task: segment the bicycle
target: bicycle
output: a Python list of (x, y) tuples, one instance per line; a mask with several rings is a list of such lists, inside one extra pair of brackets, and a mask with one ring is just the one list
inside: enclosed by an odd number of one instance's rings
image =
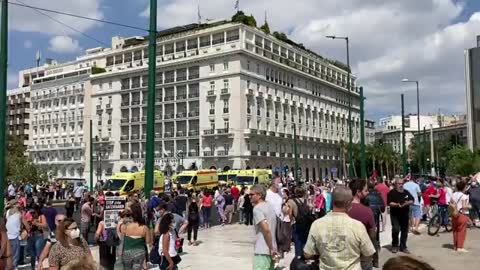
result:
[[(430, 211), (431, 217), (428, 223), (428, 225), (427, 230), (429, 235), (432, 236), (437, 235), (442, 225), (442, 218), (437, 204), (435, 204), (430, 207)], [(448, 217), (448, 221), (447, 224), (443, 225), (445, 229), (446, 232), (451, 232), (452, 230), (452, 221), (451, 217)]]

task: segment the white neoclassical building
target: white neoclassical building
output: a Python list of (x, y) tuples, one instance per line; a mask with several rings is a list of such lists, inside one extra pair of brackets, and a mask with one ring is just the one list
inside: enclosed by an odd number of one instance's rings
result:
[[(297, 136), (297, 150), (302, 176), (311, 179), (330, 176), (335, 167), (341, 169), (340, 140), (348, 141), (348, 105), (347, 72), (309, 51), (283, 42), (255, 28), (238, 23), (218, 22), (199, 26), (194, 24), (161, 31), (157, 38), (155, 117), (155, 166), (164, 170), (195, 166), (199, 168), (238, 169), (262, 167), (294, 167), (293, 134), (295, 125)], [(49, 156), (51, 145), (63, 144), (71, 155), (73, 164), (60, 164), (67, 170), (59, 173), (69, 175), (72, 169), (85, 177), (89, 171), (88, 121), (93, 120), (95, 177), (105, 179), (113, 172), (123, 169), (143, 169), (145, 156), (148, 67), (147, 41), (142, 37), (121, 38), (113, 37), (111, 48), (93, 48), (70, 64), (78, 74), (65, 76), (59, 65), (41, 67), (44, 77), (30, 78), (35, 69), (21, 74), (21, 84), (32, 84), (32, 128), (31, 152), (37, 162), (63, 157), (62, 149), (54, 148), (55, 156)], [(359, 141), (359, 96), (352, 76), (351, 83), (353, 134), (354, 143)], [(55, 79), (46, 81), (47, 74), (56, 69)], [(55, 91), (71, 91), (60, 98)], [(56, 118), (76, 119), (51, 123)], [(57, 117), (55, 102), (58, 98), (60, 106)], [(50, 130), (46, 127), (45, 119), (49, 119)], [(53, 124), (57, 124), (59, 132), (55, 132)], [(64, 111), (64, 99), (68, 103)]]

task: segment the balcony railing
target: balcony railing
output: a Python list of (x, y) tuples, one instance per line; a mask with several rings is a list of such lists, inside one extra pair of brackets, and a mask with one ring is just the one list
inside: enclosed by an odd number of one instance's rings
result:
[(175, 96), (166, 96), (164, 100), (167, 101), (173, 101), (175, 98)]
[(188, 113), (189, 117), (195, 117), (199, 116), (199, 111), (191, 111)]
[(199, 134), (198, 130), (192, 130), (188, 132), (188, 135), (191, 136), (198, 136)]
[(215, 113), (215, 109), (210, 109), (209, 112), (210, 115), (214, 115)]
[(193, 92), (195, 93), (191, 93), (187, 96), (190, 98), (195, 98), (199, 97), (199, 93), (197, 92)]
[(184, 94), (180, 94), (182, 95), (177, 95), (177, 100), (182, 100), (186, 99), (186, 96), (188, 95)]
[(224, 128), (222, 129), (217, 129), (217, 134), (226, 134), (230, 131), (229, 130), (228, 128)]
[(204, 130), (204, 135), (211, 135), (215, 134), (215, 130), (211, 129), (206, 129), (208, 130)]
[(228, 114), (229, 112), (229, 108), (223, 108), (223, 112), (224, 114)]
[(228, 88), (224, 88), (222, 89), (221, 90), (221, 95), (224, 95), (229, 94), (229, 89)]
[(215, 90), (209, 90), (207, 93), (207, 97), (212, 97), (216, 96)]
[(207, 157), (214, 156), (213, 151), (204, 151), (203, 154), (203, 156)]
[(185, 118), (186, 117), (186, 113), (184, 112), (179, 112), (181, 113), (177, 113), (176, 116), (178, 118)]

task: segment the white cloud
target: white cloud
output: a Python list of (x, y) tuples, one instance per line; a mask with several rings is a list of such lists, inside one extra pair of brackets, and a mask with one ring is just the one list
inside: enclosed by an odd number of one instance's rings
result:
[[(55, 35), (66, 35), (77, 34), (76, 32), (60, 24), (30, 8), (13, 5), (20, 2), (32, 6), (75, 14), (98, 19), (103, 19), (103, 14), (100, 8), (100, 4), (101, 0), (87, 0), (75, 1), (53, 0), (22, 0), (20, 1), (14, 1), (9, 5), (11, 25), (12, 30), (24, 32), (37, 32)], [(99, 24), (98, 23), (82, 19), (41, 11), (42, 12), (54, 18), (83, 32)]]
[(56, 36), (52, 38), (51, 38), (49, 42), (49, 50), (59, 53), (72, 53), (77, 52), (82, 49), (81, 48), (78, 41), (71, 38), (72, 37), (66, 36)]
[(31, 40), (25, 40), (23, 46), (24, 44), (24, 48), (29, 49), (33, 47), (33, 44)]
[[(254, 13), (259, 25), (264, 19), (264, 10), (268, 10), (268, 21), (272, 30), (286, 32), (294, 40), (329, 58), (345, 61), (345, 45), (340, 41), (327, 40), (324, 36), (330, 34), (349, 36), (353, 71), (358, 76), (358, 84), (364, 86), (367, 99), (366, 107), (368, 117), (378, 118), (386, 114), (400, 113), (400, 93), (405, 93), (407, 112), (416, 112), (414, 84), (402, 84), (401, 79), (406, 77), (420, 81), (420, 95), (422, 112), (465, 112), (464, 49), (475, 46), (475, 38), (480, 28), (480, 13), (474, 14), (465, 22), (456, 22), (464, 9), (464, 1), (452, 0), (352, 0), (346, 1), (328, 0), (296, 0), (294, 5), (290, 0), (241, 0), (241, 8), (246, 14)], [(162, 28), (194, 22), (197, 18), (197, 2), (192, 0), (159, 0), (158, 26)], [(233, 14), (234, 1), (214, 0), (200, 0), (202, 18), (230, 18)], [(148, 7), (141, 15), (148, 16)]]

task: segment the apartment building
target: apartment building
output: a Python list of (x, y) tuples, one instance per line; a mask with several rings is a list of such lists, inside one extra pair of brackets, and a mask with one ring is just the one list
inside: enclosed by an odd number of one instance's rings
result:
[[(220, 169), (289, 166), (294, 165), (293, 134), (296, 127), (299, 164), (304, 178), (311, 179), (331, 176), (332, 168), (340, 168), (340, 140), (348, 141), (348, 95), (352, 96), (352, 114), (354, 141), (359, 142), (359, 93), (355, 85), (355, 77), (351, 76), (351, 92), (347, 88), (347, 72), (321, 57), (298, 46), (292, 46), (249, 26), (224, 21), (203, 25), (195, 24), (164, 30), (157, 37), (155, 113), (155, 167), (169, 172), (191, 167)], [(105, 179), (113, 172), (123, 170), (140, 170), (144, 168), (145, 155), (148, 66), (147, 40), (142, 37), (113, 37), (111, 48), (92, 48), (72, 62), (31, 69), (21, 73), (20, 84), (31, 85), (33, 120), (32, 124), (31, 153), (37, 163), (59, 164), (59, 176), (86, 177), (89, 172), (89, 120), (93, 122), (93, 149), (96, 179)]]
[[(293, 165), (293, 124), (297, 124), (298, 151), (303, 178), (318, 178), (330, 175), (331, 168), (340, 168), (339, 140), (347, 140), (348, 94), (345, 71), (304, 50), (284, 43), (254, 28), (234, 23), (222, 23), (206, 28), (188, 26), (177, 29), (171, 29), (159, 34), (157, 49), (155, 136), (155, 167), (165, 170), (193, 167), (225, 169), (232, 168), (248, 168)], [(139, 40), (113, 38), (112, 50), (106, 57), (106, 72), (91, 76), (92, 92), (92, 104), (95, 110), (94, 133), (98, 140), (94, 142), (107, 153), (102, 160), (103, 175), (107, 176), (113, 171), (143, 169), (145, 155), (147, 87), (147, 67), (148, 57), (146, 43)], [(359, 140), (359, 95), (352, 78), (354, 141)]]
[(20, 88), (11, 90), (7, 92), (8, 104), (7, 134), (11, 136), (18, 136), (22, 138), (24, 142), (24, 145), (28, 145), (29, 138), (30, 116), (31, 111), (30, 106), (30, 87)]

